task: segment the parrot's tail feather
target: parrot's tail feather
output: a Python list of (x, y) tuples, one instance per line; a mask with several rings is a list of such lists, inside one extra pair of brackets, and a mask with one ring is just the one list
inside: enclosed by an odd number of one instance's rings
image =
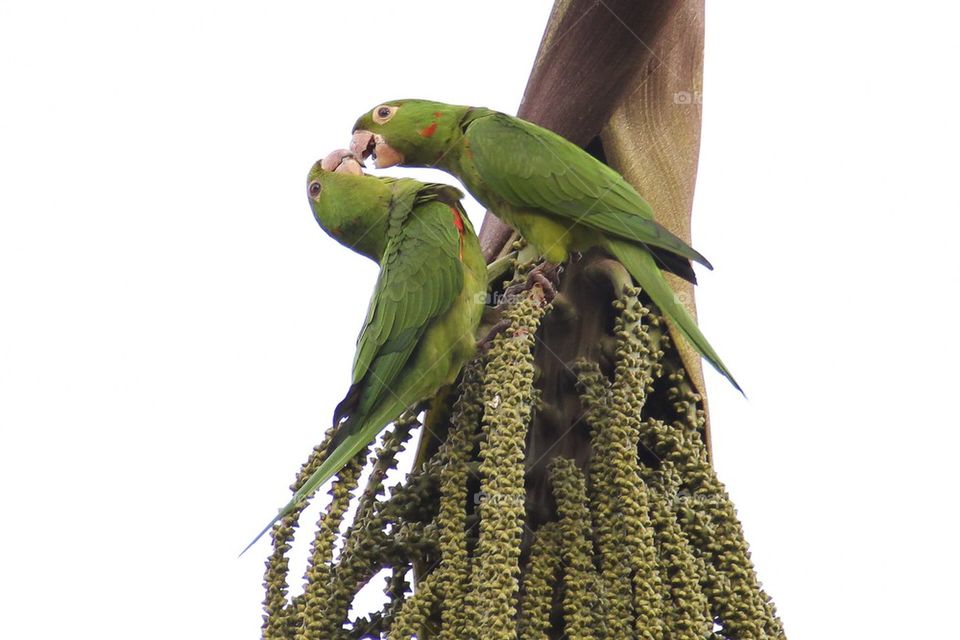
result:
[(359, 452), (376, 438), (377, 434), (409, 407), (398, 398), (405, 395), (401, 390), (398, 395), (391, 397), (389, 401), (382, 403), (368, 416), (352, 416), (346, 421), (335, 428), (339, 429), (327, 449), (329, 453), (319, 466), (295, 493), (291, 499), (244, 550), (244, 552), (251, 547), (277, 522), (292, 511), (297, 505), (310, 496), (321, 486), (337, 473)]
[(606, 236), (630, 243), (641, 243), (648, 247), (655, 247), (701, 264), (711, 270), (713, 266), (702, 254), (670, 231), (655, 221), (646, 218), (641, 215), (634, 215), (613, 211), (594, 211), (589, 217), (584, 219), (584, 224), (604, 231)]
[(237, 558), (241, 557), (264, 535), (283, 517), (283, 510), (281, 510), (255, 537), (240, 553)]
[(363, 387), (360, 383), (354, 383), (350, 388), (347, 393), (334, 410), (333, 421), (333, 425), (338, 425), (344, 417), (354, 411), (357, 406)]
[(356, 423), (348, 418), (347, 420), (339, 424), (334, 423), (332, 436), (327, 448), (328, 451), (335, 451), (347, 438), (351, 431), (351, 425)]
[(262, 537), (282, 518), (288, 514), (303, 500), (307, 498), (336, 473), (359, 451), (369, 442), (364, 439), (365, 434), (363, 430), (350, 432), (347, 422), (336, 427), (337, 430), (326, 450), (331, 452), (313, 473), (295, 493), (290, 500), (241, 552), (241, 556), (248, 550)]
[(689, 259), (666, 250), (651, 245), (647, 247), (653, 255), (656, 263), (662, 271), (670, 272), (693, 284), (697, 284), (697, 279), (696, 274)]
[(607, 248), (626, 268), (637, 282), (667, 318), (684, 336), (699, 353), (739, 391), (744, 394), (742, 389), (698, 327), (696, 322), (664, 278), (651, 253), (644, 248), (629, 242), (613, 238), (607, 238)]

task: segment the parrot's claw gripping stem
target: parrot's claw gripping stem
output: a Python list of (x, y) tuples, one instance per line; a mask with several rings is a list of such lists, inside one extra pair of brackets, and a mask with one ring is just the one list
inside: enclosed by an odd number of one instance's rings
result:
[(493, 322), (486, 334), (476, 344), (478, 349), (482, 354), (487, 352), (496, 336), (507, 330), (511, 325), (510, 321), (503, 318), (502, 311), (504, 307), (514, 303), (520, 296), (536, 287), (540, 288), (542, 292), (542, 305), (551, 304), (558, 294), (559, 276), (563, 266), (553, 263), (543, 262), (530, 271), (525, 282), (508, 287), (496, 297), (499, 301), (496, 307), (487, 308), (485, 323)]
[(477, 346), (478, 351), (484, 354), (488, 352), (492, 345), (493, 341), (497, 336), (505, 331), (511, 326), (511, 322), (506, 319), (500, 319), (490, 328), (485, 337), (478, 341)]
[(562, 265), (544, 261), (532, 269), (528, 275), (526, 282), (522, 285), (516, 285), (509, 287), (505, 294), (506, 297), (507, 291), (514, 293), (518, 291), (514, 287), (519, 287), (520, 291), (530, 290), (535, 286), (539, 285), (543, 293), (545, 305), (551, 303), (556, 296), (558, 288), (560, 283), (559, 276), (562, 270)]
[(549, 304), (557, 296), (557, 288), (551, 280), (547, 276), (540, 272), (532, 272), (528, 278), (529, 288), (536, 285), (540, 286), (544, 294), (545, 302)]

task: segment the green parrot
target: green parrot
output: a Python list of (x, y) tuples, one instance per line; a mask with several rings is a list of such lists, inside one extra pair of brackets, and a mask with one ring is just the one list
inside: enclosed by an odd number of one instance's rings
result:
[(380, 104), (356, 120), (350, 149), (362, 160), (373, 154), (378, 169), (395, 165), (439, 168), (456, 176), (477, 200), (518, 231), (548, 262), (563, 263), (571, 253), (599, 246), (618, 259), (675, 327), (737, 390), (743, 391), (660, 272), (664, 269), (696, 283), (690, 259), (712, 269), (710, 263), (698, 252), (653, 220), (652, 208), (621, 175), (574, 144), (548, 130), (521, 119), (481, 107), (458, 106), (422, 100), (399, 100)]
[(360, 165), (349, 151), (337, 150), (313, 166), (308, 176), (307, 193), (315, 218), (324, 231), (341, 244), (379, 263), (381, 269), (356, 348), (351, 388), (333, 412), (334, 433), (326, 459), (244, 552), (252, 546), (269, 528), (338, 471), (405, 410), (433, 396), (444, 385), (452, 384), (476, 347), (476, 333), (485, 305), (487, 282), (486, 266), (476, 235), (461, 204), (462, 192), (448, 185), (423, 183), (412, 179), (392, 179), (363, 175)]

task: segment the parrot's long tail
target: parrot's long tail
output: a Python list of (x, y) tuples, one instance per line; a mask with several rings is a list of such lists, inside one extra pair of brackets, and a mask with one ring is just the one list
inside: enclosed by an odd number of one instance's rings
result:
[(727, 378), (736, 389), (742, 393), (742, 389), (698, 327), (696, 322), (664, 278), (653, 257), (649, 251), (630, 242), (614, 238), (607, 238), (607, 248), (626, 268), (640, 286), (668, 319), (715, 369)]
[(261, 538), (273, 525), (290, 512), (303, 500), (309, 497), (322, 485), (345, 466), (357, 453), (374, 440), (379, 433), (407, 407), (392, 397), (391, 401), (380, 407), (371, 415), (363, 419), (352, 417), (337, 427), (339, 430), (335, 436), (338, 444), (327, 446), (330, 452), (320, 465), (296, 492), (290, 500), (247, 546), (241, 553), (241, 556)]

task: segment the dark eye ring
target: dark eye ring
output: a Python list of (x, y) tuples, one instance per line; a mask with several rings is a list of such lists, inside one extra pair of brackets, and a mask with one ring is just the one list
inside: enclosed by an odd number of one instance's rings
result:
[(309, 194), (312, 198), (316, 198), (320, 194), (322, 190), (322, 185), (317, 181), (313, 181), (309, 186)]

